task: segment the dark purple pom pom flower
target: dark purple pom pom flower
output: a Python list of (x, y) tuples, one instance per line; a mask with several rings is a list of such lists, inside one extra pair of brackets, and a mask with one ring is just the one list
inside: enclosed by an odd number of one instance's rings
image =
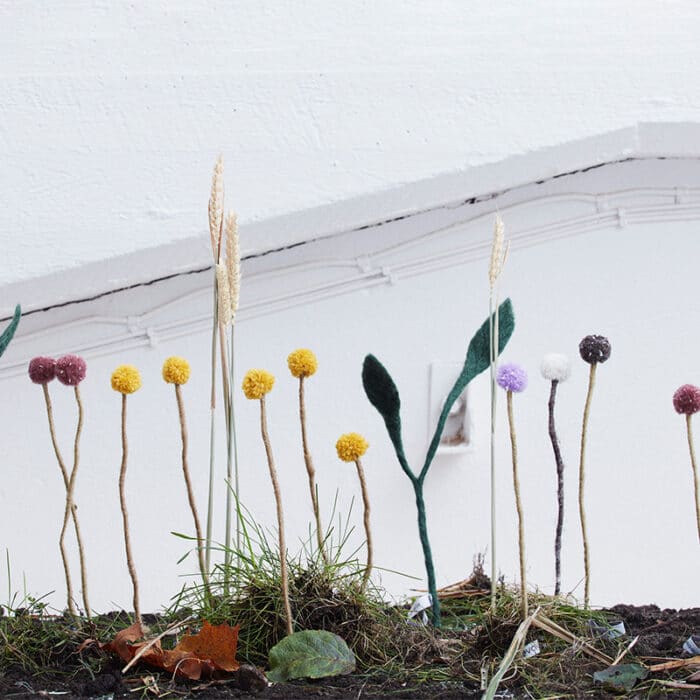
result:
[(582, 339), (579, 345), (579, 351), (582, 359), (590, 364), (603, 363), (609, 359), (611, 352), (611, 346), (609, 341), (606, 337), (599, 335), (588, 335)]
[(59, 381), (65, 385), (70, 386), (76, 386), (86, 377), (86, 363), (83, 358), (75, 355), (65, 355), (57, 360), (56, 365), (56, 375)]
[(525, 369), (519, 365), (512, 363), (507, 363), (498, 367), (496, 380), (499, 386), (507, 391), (518, 393), (523, 391), (527, 387), (528, 379)]
[(56, 375), (56, 361), (49, 357), (39, 356), (32, 359), (29, 364), (28, 371), (29, 376), (32, 382), (43, 385), (48, 383), (54, 379)]
[(676, 413), (690, 415), (700, 411), (700, 388), (694, 385), (686, 384), (676, 390), (673, 396), (673, 403)]

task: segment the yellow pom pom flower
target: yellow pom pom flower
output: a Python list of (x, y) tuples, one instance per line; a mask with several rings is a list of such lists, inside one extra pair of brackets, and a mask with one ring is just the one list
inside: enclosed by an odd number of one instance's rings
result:
[(309, 349), (302, 348), (296, 350), (289, 354), (287, 361), (290, 372), (294, 377), (298, 378), (311, 376), (316, 372), (318, 364), (315, 354)]
[(138, 390), (142, 385), (141, 375), (138, 369), (132, 365), (121, 365), (114, 370), (111, 379), (111, 385), (114, 390), (123, 394), (131, 394)]
[(362, 435), (355, 433), (348, 433), (341, 436), (336, 443), (336, 450), (339, 458), (346, 462), (352, 462), (357, 460), (367, 452), (369, 445)]
[(246, 398), (253, 400), (260, 399), (272, 389), (275, 379), (274, 375), (267, 371), (262, 369), (251, 369), (246, 374), (243, 381), (242, 388)]
[(168, 383), (179, 385), (185, 384), (189, 380), (191, 371), (190, 366), (187, 360), (181, 357), (173, 356), (166, 359), (163, 365), (162, 372), (163, 379)]

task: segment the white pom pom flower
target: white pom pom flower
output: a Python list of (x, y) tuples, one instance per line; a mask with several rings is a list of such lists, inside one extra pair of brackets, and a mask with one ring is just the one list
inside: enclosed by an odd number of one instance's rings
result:
[(544, 356), (540, 367), (542, 376), (547, 380), (563, 382), (569, 378), (571, 370), (571, 364), (569, 359), (566, 355), (557, 353), (550, 353)]

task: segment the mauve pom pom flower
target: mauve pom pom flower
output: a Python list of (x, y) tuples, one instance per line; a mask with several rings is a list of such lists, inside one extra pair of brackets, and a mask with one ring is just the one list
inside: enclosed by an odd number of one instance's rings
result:
[(561, 382), (565, 381), (570, 377), (571, 369), (571, 364), (569, 359), (566, 355), (558, 353), (549, 353), (542, 359), (540, 370), (544, 379), (551, 381), (556, 381)]
[(65, 355), (57, 360), (56, 365), (56, 375), (59, 381), (65, 385), (70, 386), (76, 386), (86, 377), (86, 363), (83, 358), (75, 355)]
[(47, 384), (55, 378), (56, 374), (56, 361), (49, 357), (39, 356), (32, 359), (29, 364), (28, 373), (31, 381), (37, 384), (43, 385)]
[(599, 335), (588, 335), (582, 339), (579, 345), (579, 351), (582, 359), (590, 364), (603, 363), (609, 359), (611, 352), (611, 346), (609, 341), (606, 337)]
[(527, 387), (528, 379), (525, 369), (519, 365), (512, 363), (502, 365), (498, 367), (496, 380), (499, 386), (507, 391), (518, 393), (523, 391)]
[(700, 410), (700, 388), (694, 385), (686, 384), (676, 390), (673, 396), (673, 406), (678, 414), (692, 415)]

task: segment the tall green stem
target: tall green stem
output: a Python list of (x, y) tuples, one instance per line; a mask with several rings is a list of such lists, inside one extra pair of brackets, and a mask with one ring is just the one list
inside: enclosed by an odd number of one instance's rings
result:
[(215, 454), (216, 447), (215, 442), (216, 396), (217, 346), (218, 314), (217, 287), (215, 275), (214, 280), (213, 303), (213, 319), (211, 353), (211, 383), (210, 406), (210, 450), (208, 494), (206, 528), (205, 561), (206, 570), (211, 572), (211, 552), (213, 521)]
[(555, 538), (555, 597), (561, 593), (561, 545), (564, 516), (564, 466), (556, 430), (554, 412), (558, 380), (552, 380), (548, 405), (548, 424), (549, 434), (555, 458), (557, 477), (557, 501), (558, 505)]
[(441, 609), (437, 591), (432, 553), (427, 530), (426, 513), (423, 491), (423, 482), (416, 479), (413, 483), (414, 487), (418, 514), (418, 524), (420, 540), (423, 550), (426, 569), (428, 580), (428, 587), (432, 600), (432, 619), (434, 627), (441, 628)]

